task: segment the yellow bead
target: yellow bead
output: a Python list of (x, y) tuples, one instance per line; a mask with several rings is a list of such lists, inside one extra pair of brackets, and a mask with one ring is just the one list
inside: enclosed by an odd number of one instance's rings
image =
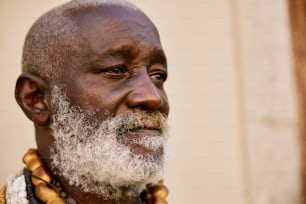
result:
[(58, 195), (54, 190), (49, 188), (45, 183), (39, 183), (35, 188), (35, 192), (38, 198), (44, 202), (46, 202), (57, 197), (58, 197)]
[(25, 155), (23, 157), (23, 162), (26, 163), (29, 161), (27, 160), (34, 158), (32, 157), (38, 158), (38, 155), (37, 150), (33, 149), (29, 149)]
[(149, 189), (149, 190), (153, 197), (157, 197), (165, 199), (168, 195), (168, 191), (169, 192), (167, 187), (163, 185), (156, 185), (158, 186), (154, 186)]
[(154, 197), (153, 199), (152, 197), (152, 204), (168, 204), (168, 202), (167, 201), (163, 199), (158, 197)]
[(4, 186), (0, 189), (0, 204), (5, 204), (6, 202), (6, 192), (7, 186), (6, 185)]
[(24, 156), (23, 161), (29, 170), (32, 172), (37, 168), (42, 165), (42, 163), (40, 159), (37, 154), (33, 152), (34, 153), (30, 152), (32, 153), (28, 153)]
[(42, 182), (43, 182), (43, 181), (34, 177), (35, 176), (41, 178), (42, 179), (45, 181), (49, 182), (49, 183), (51, 182), (51, 178), (47, 172), (44, 168), (45, 167), (41, 166), (37, 168), (31, 173), (34, 175), (34, 176), (32, 176), (31, 180), (32, 182), (35, 186)]
[(45, 182), (39, 179), (37, 179), (33, 177), (31, 177), (31, 181), (34, 186), (36, 186), (41, 183), (45, 183)]

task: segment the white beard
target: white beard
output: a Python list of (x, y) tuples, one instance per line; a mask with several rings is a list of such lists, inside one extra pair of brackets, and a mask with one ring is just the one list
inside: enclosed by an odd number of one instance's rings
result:
[[(69, 99), (58, 87), (54, 87), (52, 94), (52, 105), (56, 112), (53, 117), (51, 128), (53, 130), (54, 142), (54, 146), (51, 152), (52, 166), (59, 170), (58, 174), (64, 177), (68, 180), (70, 185), (79, 186), (85, 192), (89, 192), (97, 194), (106, 199), (117, 199), (123, 196), (134, 196), (140, 192), (145, 184), (159, 181), (162, 177), (164, 172), (166, 160), (166, 144), (167, 136), (165, 136), (166, 122), (166, 117), (160, 113), (149, 113), (138, 110), (102, 121), (99, 125), (98, 121), (93, 123), (88, 121), (88, 117), (93, 118), (94, 113), (88, 113), (75, 106), (70, 107)], [(160, 129), (163, 135), (150, 135), (134, 139), (132, 142), (150, 150), (151, 154), (135, 154), (131, 149), (124, 141), (130, 138), (125, 138), (125, 134), (129, 129), (148, 126)], [(123, 189), (128, 191), (123, 194)]]

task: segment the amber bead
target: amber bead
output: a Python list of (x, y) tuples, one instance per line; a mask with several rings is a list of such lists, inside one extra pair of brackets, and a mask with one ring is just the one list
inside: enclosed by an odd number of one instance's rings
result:
[[(37, 168), (31, 173), (34, 175), (34, 176), (32, 176), (31, 180), (32, 182), (35, 186), (39, 184), (40, 183), (45, 182), (45, 181), (50, 183), (51, 182), (51, 178), (44, 168), (45, 167), (41, 166)], [(35, 175), (37, 177), (39, 177), (37, 178), (36, 177), (35, 179)], [(38, 178), (39, 178), (40, 178), (39, 180)]]
[(152, 204), (168, 204), (168, 202), (164, 199), (157, 197), (153, 197), (151, 201)]
[(37, 150), (31, 149), (29, 149), (23, 157), (23, 161), (24, 163), (28, 163), (28, 161), (34, 157), (35, 158), (39, 158), (38, 155)]
[(168, 196), (168, 192), (169, 192), (167, 187), (164, 185), (156, 185), (158, 186), (154, 186), (149, 189), (149, 190), (153, 197), (159, 197), (164, 199)]
[(57, 193), (53, 190), (47, 187), (48, 186), (44, 183), (39, 183), (35, 188), (35, 192), (38, 198), (44, 202), (46, 202), (54, 198), (58, 197)]

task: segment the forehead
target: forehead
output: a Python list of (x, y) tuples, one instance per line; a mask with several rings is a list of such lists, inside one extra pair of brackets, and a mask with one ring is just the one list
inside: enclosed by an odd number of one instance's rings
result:
[(98, 60), (104, 59), (104, 61), (109, 60), (109, 56), (117, 56), (119, 58), (135, 62), (139, 60), (146, 59), (154, 61), (160, 60), (164, 64), (166, 64), (166, 57), (161, 45), (158, 32), (153, 23), (142, 12), (117, 6), (105, 6), (101, 7), (94, 7), (82, 8), (82, 10), (72, 10), (68, 14), (77, 26), (77, 31), (72, 34), (76, 39), (71, 45), (74, 48), (66, 51), (71, 53), (65, 59), (63, 69), (61, 69), (60, 80), (66, 80), (66, 77), (71, 77), (84, 71)]
[(159, 35), (157, 30), (154, 25), (147, 17), (147, 16), (140, 11), (128, 8), (125, 8), (120, 6), (108, 5), (109, 6), (92, 7), (86, 8), (79, 12), (75, 12), (72, 16), (72, 18), (78, 26), (78, 30), (81, 37), (87, 40), (91, 45), (91, 46), (95, 46), (97, 42), (101, 43), (105, 46), (111, 46), (112, 43), (117, 41), (132, 41), (139, 44), (144, 43), (149, 43), (158, 45), (160, 44)]

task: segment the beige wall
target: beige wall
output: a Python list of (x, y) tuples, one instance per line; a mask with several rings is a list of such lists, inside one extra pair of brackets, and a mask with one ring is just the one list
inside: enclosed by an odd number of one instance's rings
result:
[(241, 122), (243, 135), (242, 140), (243, 150), (246, 160), (244, 163), (246, 172), (245, 182), (250, 202), (256, 204), (276, 204), (299, 203), (300, 188), (299, 161), (297, 138), (297, 128), (296, 97), (294, 89), (293, 74), (293, 69), (291, 59), (287, 9), (285, 0), (279, 1), (241, 0), (234, 8), (234, 24), (236, 32), (235, 44), (237, 48), (235, 53), (237, 57), (237, 70), (239, 78), (241, 101), (240, 99)]
[[(166, 87), (168, 92), (171, 107), (170, 124), (170, 132), (172, 136), (170, 143), (170, 165), (165, 179), (170, 189), (169, 203), (182, 204), (217, 204), (265, 204), (298, 203), (299, 191), (298, 162), (298, 150), (296, 142), (295, 121), (295, 97), (292, 83), (285, 1), (239, 0), (175, 0), (157, 0), (153, 1), (141, 0), (132, 0), (150, 16), (159, 29), (164, 47), (168, 56), (170, 77)], [(34, 19), (48, 9), (65, 1), (61, 0), (29, 0), (25, 1), (9, 0), (0, 0), (0, 20), (1, 36), (0, 40), (1, 70), (0, 129), (2, 133), (0, 139), (1, 168), (0, 175), (0, 183), (4, 183), (6, 178), (22, 167), (21, 158), (26, 149), (34, 146), (33, 127), (15, 103), (13, 95), (14, 83), (19, 73), (22, 42), (26, 33)]]

